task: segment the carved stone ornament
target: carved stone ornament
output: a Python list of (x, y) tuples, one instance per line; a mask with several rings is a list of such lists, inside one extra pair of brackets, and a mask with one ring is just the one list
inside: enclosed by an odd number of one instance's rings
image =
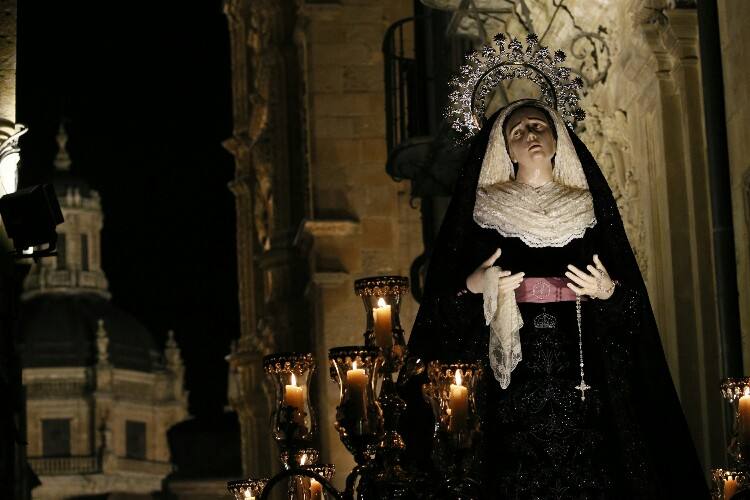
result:
[(274, 81), (279, 81), (280, 64), (277, 48), (274, 44), (273, 20), (277, 13), (271, 2), (250, 2), (250, 10), (247, 40), (250, 64), (248, 70), (250, 78), (248, 83), (249, 117), (247, 133), (250, 141), (252, 168), (255, 177), (254, 196), (254, 217), (256, 231), (259, 243), (265, 250), (269, 250), (272, 234), (274, 206), (272, 173), (274, 168), (274, 156), (273, 131), (275, 127), (273, 111), (279, 101), (279, 92), (278, 85), (273, 85)]
[(108, 347), (109, 341), (107, 333), (104, 327), (104, 320), (100, 318), (98, 321), (98, 326), (96, 334), (97, 338), (96, 340), (97, 346), (97, 358), (100, 363), (108, 363)]
[(585, 129), (580, 135), (599, 164), (611, 188), (639, 266), (644, 276), (647, 274), (648, 264), (646, 249), (646, 235), (642, 205), (640, 181), (632, 160), (632, 150), (629, 137), (628, 113), (623, 109), (605, 110), (595, 105), (589, 107)]

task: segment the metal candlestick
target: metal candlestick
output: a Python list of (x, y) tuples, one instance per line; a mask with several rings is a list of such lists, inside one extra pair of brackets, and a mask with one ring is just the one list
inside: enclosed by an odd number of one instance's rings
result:
[(436, 466), (447, 478), (441, 494), (456, 498), (469, 499), (480, 497), (479, 484), (473, 476), (475, 471), (477, 451), (481, 437), (475, 399), (476, 386), (483, 373), (479, 363), (456, 363), (448, 364), (437, 361), (429, 362), (427, 370), (429, 382), (422, 387), (425, 398), (431, 406), (435, 420), (433, 439), (433, 460)]
[(378, 371), (382, 362), (378, 349), (361, 346), (336, 347), (329, 351), (330, 371), (331, 379), (338, 384), (340, 393), (335, 426), (343, 443), (353, 455), (358, 464), (363, 464), (369, 461), (382, 431), (383, 418), (381, 409), (375, 398), (375, 375)]
[(401, 299), (409, 290), (408, 278), (400, 276), (378, 276), (365, 278), (355, 281), (355, 293), (363, 299), (366, 315), (366, 330), (364, 335), (366, 345), (377, 347), (383, 352), (384, 362), (378, 375), (380, 390), (378, 401), (382, 409), (384, 417), (384, 432), (377, 448), (376, 463), (373, 473), (376, 478), (377, 491), (373, 493), (377, 497), (398, 498), (413, 497), (411, 476), (406, 473), (401, 464), (401, 456), (405, 447), (404, 441), (398, 432), (400, 418), (407, 405), (399, 395), (393, 380), (393, 375), (399, 371), (407, 354), (403, 330), (400, 324), (400, 309)]
[(380, 370), (383, 359), (378, 348), (361, 346), (336, 347), (329, 351), (330, 373), (331, 379), (339, 385), (339, 404), (337, 408), (335, 427), (338, 431), (341, 441), (352, 454), (357, 464), (347, 478), (345, 495), (352, 496), (358, 479), (357, 491), (366, 489), (372, 470), (372, 461), (375, 449), (382, 435), (383, 429), (383, 413), (375, 397), (376, 375)]
[(739, 378), (729, 378), (724, 380), (721, 385), (721, 392), (723, 396), (732, 406), (734, 417), (734, 421), (733, 430), (728, 449), (729, 454), (734, 460), (737, 465), (741, 465), (743, 470), (750, 468), (750, 377), (743, 377)]

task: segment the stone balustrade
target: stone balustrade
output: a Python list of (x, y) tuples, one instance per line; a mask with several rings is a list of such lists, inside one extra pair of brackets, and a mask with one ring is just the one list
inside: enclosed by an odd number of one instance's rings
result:
[(27, 460), (35, 473), (40, 476), (49, 475), (65, 475), (101, 472), (101, 466), (99, 458), (95, 456), (72, 456), (70, 457), (31, 457)]

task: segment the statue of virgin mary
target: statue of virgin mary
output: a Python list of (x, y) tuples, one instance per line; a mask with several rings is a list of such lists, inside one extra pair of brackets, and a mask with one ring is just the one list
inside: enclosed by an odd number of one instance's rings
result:
[[(477, 397), (484, 436), (480, 478), (487, 498), (528, 499), (709, 498), (707, 486), (666, 362), (648, 295), (610, 188), (591, 153), (553, 108), (536, 99), (513, 102), (493, 115), (474, 138), (431, 257), (422, 303), (409, 341), (409, 354), (427, 361), (480, 361), (486, 370)], [(403, 386), (408, 406), (402, 431), (410, 457), (420, 464), (429, 463), (432, 415), (420, 392), (425, 378), (414, 377)]]

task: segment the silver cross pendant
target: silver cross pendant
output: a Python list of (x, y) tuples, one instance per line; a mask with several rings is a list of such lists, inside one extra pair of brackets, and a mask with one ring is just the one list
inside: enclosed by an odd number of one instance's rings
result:
[(575, 389), (581, 391), (581, 400), (585, 402), (585, 391), (590, 389), (591, 387), (585, 383), (585, 382), (582, 377), (581, 383), (575, 387)]

